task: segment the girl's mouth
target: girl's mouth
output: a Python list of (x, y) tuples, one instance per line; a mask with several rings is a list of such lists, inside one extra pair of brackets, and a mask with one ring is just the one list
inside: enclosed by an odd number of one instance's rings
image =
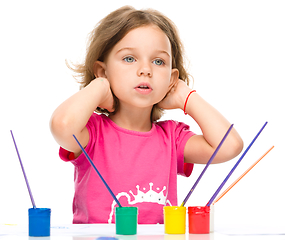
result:
[(141, 83), (135, 87), (135, 90), (141, 94), (147, 94), (151, 93), (153, 89), (151, 87), (149, 83)]
[(149, 87), (147, 86), (142, 85), (137, 88), (145, 89), (149, 89)]

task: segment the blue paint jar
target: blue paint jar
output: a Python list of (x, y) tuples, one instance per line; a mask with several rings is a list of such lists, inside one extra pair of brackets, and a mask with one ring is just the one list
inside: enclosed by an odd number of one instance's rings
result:
[(29, 216), (29, 236), (36, 237), (41, 237), (50, 236), (50, 221), (51, 209), (47, 208), (31, 208), (28, 210)]

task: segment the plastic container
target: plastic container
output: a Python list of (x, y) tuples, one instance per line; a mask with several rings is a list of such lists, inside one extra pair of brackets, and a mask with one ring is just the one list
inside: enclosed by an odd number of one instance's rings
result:
[(50, 236), (50, 223), (51, 209), (47, 208), (31, 208), (28, 210), (29, 218), (29, 236), (34, 237), (43, 237)]
[(189, 225), (189, 233), (198, 234), (208, 234), (210, 231), (210, 207), (206, 206), (202, 207), (188, 207)]
[(116, 207), (115, 210), (115, 218), (116, 230), (116, 234), (123, 235), (133, 235), (137, 234), (137, 224), (138, 212), (138, 208), (136, 207)]
[(186, 224), (186, 207), (170, 206), (164, 206), (163, 211), (164, 209), (164, 219), (165, 233), (168, 234), (185, 234)]

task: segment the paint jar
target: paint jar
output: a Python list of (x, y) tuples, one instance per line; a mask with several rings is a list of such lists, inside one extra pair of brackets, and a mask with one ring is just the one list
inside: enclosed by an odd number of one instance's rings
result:
[(188, 207), (189, 225), (189, 233), (198, 234), (208, 234), (210, 231), (210, 207), (206, 206), (202, 207)]
[(164, 209), (164, 219), (165, 233), (168, 234), (185, 234), (186, 222), (186, 207), (170, 206), (164, 206), (163, 211)]
[(138, 208), (136, 207), (116, 207), (115, 210), (115, 218), (116, 230), (116, 234), (123, 235), (133, 235), (137, 234), (137, 224), (138, 212)]
[(28, 210), (29, 218), (29, 236), (34, 237), (41, 237), (50, 236), (50, 221), (51, 209), (49, 208), (31, 208)]

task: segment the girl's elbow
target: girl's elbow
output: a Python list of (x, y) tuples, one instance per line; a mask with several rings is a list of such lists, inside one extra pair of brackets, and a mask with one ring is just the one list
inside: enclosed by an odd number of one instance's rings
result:
[(228, 148), (229, 159), (233, 159), (234, 158), (240, 154), (243, 148), (244, 144), (243, 145), (243, 141), (239, 136), (234, 138), (233, 138), (230, 143), (230, 146)]
[(217, 157), (217, 159), (212, 162), (215, 163), (221, 163), (226, 162), (231, 160), (240, 154), (243, 148), (243, 142), (241, 138), (239, 137), (235, 138), (231, 138), (225, 145), (223, 149), (220, 153), (220, 155), (218, 152), (219, 157)]
[(70, 125), (66, 119), (59, 117), (55, 115), (53, 115), (50, 120), (50, 128), (51, 132), (56, 139), (60, 136), (65, 134), (68, 130)]
[(234, 153), (235, 157), (240, 154), (243, 149), (244, 145), (243, 140), (239, 137), (235, 142), (235, 144), (233, 148), (234, 148)]

